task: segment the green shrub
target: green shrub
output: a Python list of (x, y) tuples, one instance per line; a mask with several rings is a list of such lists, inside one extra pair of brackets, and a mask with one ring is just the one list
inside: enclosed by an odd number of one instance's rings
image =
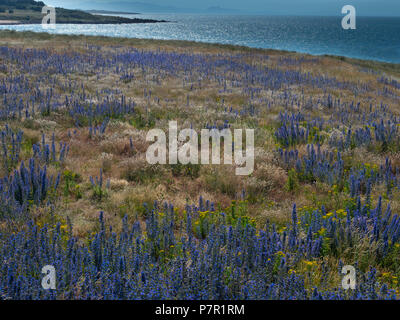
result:
[(200, 169), (201, 168), (200, 164), (191, 164), (191, 163), (184, 165), (180, 163), (174, 165), (170, 165), (172, 173), (175, 177), (184, 176), (185, 176), (189, 177), (193, 179), (199, 177)]
[(298, 189), (298, 178), (296, 170), (293, 168), (289, 170), (288, 175), (288, 179), (287, 184), (286, 186), (288, 191), (294, 191)]
[(80, 185), (78, 183), (82, 181), (82, 180), (80, 175), (66, 169), (63, 173), (64, 189), (63, 187), (64, 195), (67, 196), (73, 196), (77, 199), (83, 198), (82, 197), (82, 193)]

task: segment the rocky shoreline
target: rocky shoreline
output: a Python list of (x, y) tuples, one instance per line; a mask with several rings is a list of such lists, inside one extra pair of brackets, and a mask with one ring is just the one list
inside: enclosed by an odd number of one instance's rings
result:
[[(119, 17), (111, 17), (114, 18), (119, 18), (117, 19), (93, 20), (70, 21), (62, 19), (56, 20), (56, 24), (128, 24), (149, 23), (165, 23), (170, 21), (163, 20), (141, 19), (134, 18), (134, 19), (125, 18)], [(37, 24), (41, 24), (42, 20), (38, 20), (33, 20), (24, 21), (18, 20), (0, 20), (0, 25), (18, 25)]]

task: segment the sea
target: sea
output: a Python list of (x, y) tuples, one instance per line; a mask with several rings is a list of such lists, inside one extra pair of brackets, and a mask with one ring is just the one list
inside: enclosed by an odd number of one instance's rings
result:
[(136, 24), (102, 25), (57, 24), (55, 29), (45, 29), (40, 25), (26, 25), (0, 26), (0, 29), (27, 30), (38, 32), (48, 32), (60, 34), (73, 34), (98, 35), (116, 37), (179, 40), (187, 40), (201, 42), (227, 44), (292, 51), (317, 55), (333, 55), (395, 63), (400, 63), (400, 17), (357, 17), (355, 30), (343, 30), (341, 21), (343, 16), (331, 17), (295, 16), (236, 15), (196, 14), (143, 14), (137, 15), (121, 14), (121, 16), (128, 17), (145, 18), (170, 21), (166, 23)]

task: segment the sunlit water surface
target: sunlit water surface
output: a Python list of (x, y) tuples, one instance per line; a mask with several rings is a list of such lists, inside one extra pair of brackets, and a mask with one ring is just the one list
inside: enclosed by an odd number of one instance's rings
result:
[(143, 24), (98, 25), (73, 25), (57, 24), (56, 30), (44, 30), (41, 25), (0, 26), (0, 29), (27, 30), (39, 32), (47, 31), (51, 33), (97, 35), (118, 37), (183, 40), (240, 45), (261, 48), (270, 48), (316, 54), (327, 54), (400, 63), (400, 18), (376, 18), (358, 17), (356, 30), (343, 30), (341, 26), (341, 17), (303, 17), (218, 15), (168, 14), (158, 14), (146, 15), (123, 15), (127, 17), (147, 18), (171, 21), (167, 23)]

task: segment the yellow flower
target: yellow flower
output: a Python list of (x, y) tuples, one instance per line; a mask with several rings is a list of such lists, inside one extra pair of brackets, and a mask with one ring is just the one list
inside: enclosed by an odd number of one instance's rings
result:
[(203, 217), (210, 211), (202, 211), (204, 212), (199, 211), (200, 216)]
[(278, 232), (281, 233), (282, 233), (288, 228), (285, 226), (281, 228), (281, 230), (280, 228)]
[(275, 253), (277, 254), (275, 255), (281, 256), (285, 256), (285, 253), (281, 251), (279, 251)]
[(307, 265), (305, 266), (312, 267), (313, 267), (317, 265), (317, 262), (315, 261), (310, 261), (304, 260), (303, 262)]

